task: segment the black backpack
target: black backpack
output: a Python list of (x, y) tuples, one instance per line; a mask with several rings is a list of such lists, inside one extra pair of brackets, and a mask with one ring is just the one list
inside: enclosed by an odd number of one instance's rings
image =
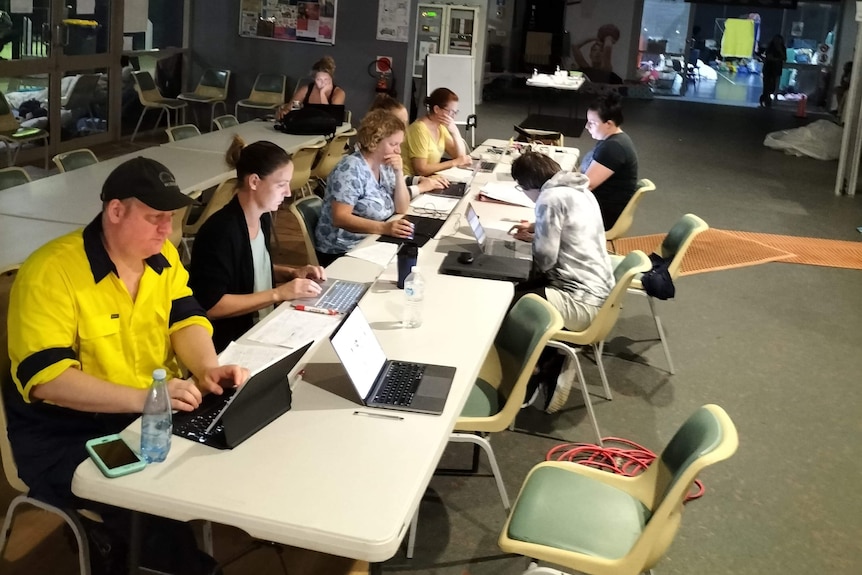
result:
[(275, 128), (287, 134), (302, 135), (317, 135), (330, 136), (335, 134), (338, 123), (333, 116), (321, 110), (313, 108), (302, 108), (292, 111), (282, 118), (280, 123), (275, 124)]

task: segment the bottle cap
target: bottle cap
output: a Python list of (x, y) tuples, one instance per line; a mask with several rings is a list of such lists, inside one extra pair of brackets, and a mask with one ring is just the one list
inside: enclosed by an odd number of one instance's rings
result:
[(161, 368), (153, 370), (153, 379), (156, 380), (165, 380), (167, 376), (166, 370)]
[(413, 267), (412, 265), (411, 272), (413, 273), (421, 271), (418, 265), (414, 265)]

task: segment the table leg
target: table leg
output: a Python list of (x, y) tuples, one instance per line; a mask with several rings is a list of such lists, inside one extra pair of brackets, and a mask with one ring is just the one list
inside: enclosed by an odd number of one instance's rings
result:
[(128, 554), (128, 569), (129, 575), (139, 575), (139, 569), (141, 554), (142, 521), (140, 512), (131, 511), (131, 521), (130, 536)]

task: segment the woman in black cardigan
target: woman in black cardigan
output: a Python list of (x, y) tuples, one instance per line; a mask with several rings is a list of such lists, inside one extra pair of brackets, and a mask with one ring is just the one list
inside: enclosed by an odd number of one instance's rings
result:
[(206, 309), (214, 328), (213, 340), (217, 351), (221, 351), (233, 340), (237, 339), (282, 301), (319, 295), (321, 288), (315, 280), (325, 280), (324, 270), (316, 265), (294, 268), (272, 264), (270, 253), (272, 225), (271, 215), (290, 194), (290, 181), (293, 171), (290, 155), (274, 143), (261, 140), (248, 146), (236, 135), (226, 155), (226, 162), (237, 171), (237, 193), (226, 206), (211, 216), (202, 226), (195, 239), (189, 273), (189, 284), (201, 305)]

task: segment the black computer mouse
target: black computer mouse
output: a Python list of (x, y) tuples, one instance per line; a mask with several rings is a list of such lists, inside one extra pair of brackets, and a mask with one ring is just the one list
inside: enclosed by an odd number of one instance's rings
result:
[(473, 263), (474, 259), (474, 255), (470, 252), (461, 252), (458, 257), (457, 261), (462, 264), (469, 264)]

